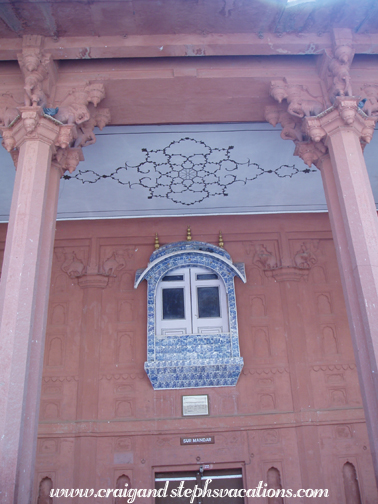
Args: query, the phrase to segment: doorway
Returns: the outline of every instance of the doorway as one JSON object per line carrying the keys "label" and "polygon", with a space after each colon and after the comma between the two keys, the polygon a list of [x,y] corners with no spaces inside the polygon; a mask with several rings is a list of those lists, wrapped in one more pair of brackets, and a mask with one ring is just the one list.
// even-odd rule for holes
{"label": "doorway", "polygon": [[[227,504],[244,504],[244,498],[235,496],[237,490],[243,489],[243,484],[242,469],[205,470],[201,467],[196,471],[158,473],[155,474],[155,488],[163,493],[163,489],[166,488],[165,496],[161,497],[156,497],[155,504],[171,504],[179,502],[183,504],[216,504],[227,501]],[[233,490],[231,498],[228,492]],[[227,496],[226,500],[223,498]]]}

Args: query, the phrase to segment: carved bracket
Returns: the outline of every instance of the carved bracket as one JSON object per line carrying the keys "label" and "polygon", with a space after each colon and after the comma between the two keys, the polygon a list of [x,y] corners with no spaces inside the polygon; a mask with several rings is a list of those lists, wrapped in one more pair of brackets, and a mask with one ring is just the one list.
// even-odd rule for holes
{"label": "carved bracket", "polygon": [[353,96],[351,83],[350,68],[354,55],[352,30],[348,29],[335,28],[332,33],[333,37],[333,47],[325,51],[319,67],[319,73],[326,86],[327,96],[329,100],[329,104],[333,104],[337,96]]}
{"label": "carved bracket", "polygon": [[84,159],[81,148],[93,144],[96,140],[93,130],[96,125],[101,129],[111,121],[109,109],[96,109],[97,105],[105,98],[105,88],[102,82],[86,82],[81,86],[69,90],[66,94],[65,98],[58,103],[54,103],[54,95],[57,74],[55,65],[50,55],[44,51],[44,38],[39,36],[24,36],[23,41],[22,52],[17,56],[24,79],[23,98],[23,105],[9,93],[2,96],[0,106],[0,126],[3,137],[2,145],[11,153],[14,162],[17,167],[19,142],[15,140],[12,127],[22,118],[25,134],[30,136],[36,129],[42,117],[54,122],[59,128],[59,134],[54,143],[55,147],[53,161],[60,166],[61,173],[68,169],[72,173],[80,161]]}
{"label": "carved bracket", "polygon": [[[366,116],[362,108],[365,104],[360,102],[360,97],[344,96],[335,97],[333,106],[322,112],[316,116],[306,116],[302,119],[292,116],[285,108],[283,103],[267,106],[265,110],[265,116],[267,121],[275,127],[279,122],[282,127],[281,138],[294,141],[295,145],[294,155],[299,156],[310,168],[313,163],[316,166],[318,162],[328,152],[327,143],[327,136],[336,128],[347,126],[352,127],[359,136],[362,148],[371,141],[374,132],[375,122],[378,118],[378,96],[377,99],[377,117]],[[369,113],[374,113],[372,108]]]}
{"label": "carved bracket", "polygon": [[271,81],[270,89],[270,93],[273,98],[281,104],[285,98],[288,104],[287,111],[290,115],[300,118],[314,116],[315,116],[321,113],[325,107],[322,98],[311,95],[307,88],[302,85],[289,85],[285,78]]}

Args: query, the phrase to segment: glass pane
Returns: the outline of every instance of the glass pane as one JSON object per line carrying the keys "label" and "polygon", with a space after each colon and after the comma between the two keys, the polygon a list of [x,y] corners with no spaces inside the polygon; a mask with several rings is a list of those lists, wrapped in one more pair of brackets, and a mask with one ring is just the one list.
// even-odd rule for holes
{"label": "glass pane", "polygon": [[218,279],[218,275],[216,274],[197,274],[197,280],[211,280]]}
{"label": "glass pane", "polygon": [[184,288],[172,288],[170,289],[163,289],[162,293],[163,295],[163,319],[185,319],[184,300]]}
{"label": "glass pane", "polygon": [[183,281],[183,275],[168,275],[163,277],[162,281]]}
{"label": "glass pane", "polygon": [[199,318],[220,317],[220,313],[219,292],[218,287],[197,287],[198,303],[198,310]]}

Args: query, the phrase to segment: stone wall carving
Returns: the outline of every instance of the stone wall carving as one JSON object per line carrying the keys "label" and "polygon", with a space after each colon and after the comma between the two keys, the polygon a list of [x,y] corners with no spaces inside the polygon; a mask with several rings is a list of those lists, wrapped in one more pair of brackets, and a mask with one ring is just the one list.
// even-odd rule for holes
{"label": "stone wall carving", "polygon": [[[109,285],[109,280],[117,277],[119,272],[126,266],[127,262],[125,257],[129,257],[130,253],[127,247],[120,249],[112,247],[106,247],[104,251],[100,249],[100,258],[97,258],[96,252],[93,247],[89,250],[83,247],[71,249],[56,249],[55,252],[61,264],[61,270],[67,274],[69,278],[76,279],[79,287],[95,287],[104,288]],[[92,257],[91,262],[87,262],[89,257]],[[52,288],[57,288],[60,286],[56,285]],[[71,152],[77,149],[70,149]]]}
{"label": "stone wall carving", "polygon": [[303,242],[300,246],[299,250],[295,253],[294,258],[294,263],[297,268],[310,269],[317,261],[315,254],[311,251],[307,243]]}
{"label": "stone wall carving", "polygon": [[260,268],[264,270],[268,270],[277,268],[278,264],[277,259],[275,253],[268,249],[265,244],[256,244],[255,247],[255,253],[253,257],[253,263]]}

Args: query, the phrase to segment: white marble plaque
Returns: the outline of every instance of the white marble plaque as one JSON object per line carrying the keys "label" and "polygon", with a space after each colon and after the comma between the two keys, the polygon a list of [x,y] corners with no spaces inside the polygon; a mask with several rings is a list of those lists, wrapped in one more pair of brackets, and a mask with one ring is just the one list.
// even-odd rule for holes
{"label": "white marble plaque", "polygon": [[190,396],[182,396],[182,416],[196,416],[209,415],[209,406],[208,395],[194,395]]}

